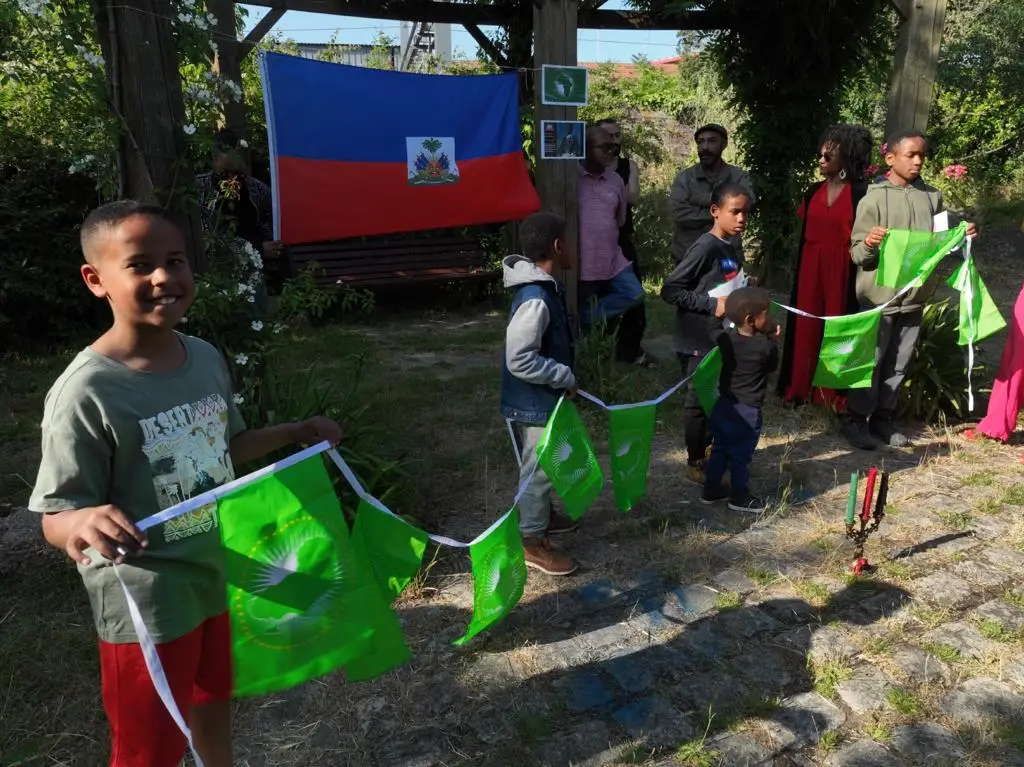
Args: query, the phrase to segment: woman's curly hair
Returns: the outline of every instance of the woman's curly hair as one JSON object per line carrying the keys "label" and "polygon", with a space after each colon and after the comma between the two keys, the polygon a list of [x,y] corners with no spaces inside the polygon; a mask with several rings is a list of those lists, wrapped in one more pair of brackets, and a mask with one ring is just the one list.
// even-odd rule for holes
{"label": "woman's curly hair", "polygon": [[870,163],[873,144],[870,131],[862,126],[856,125],[840,125],[831,128],[824,133],[818,147],[831,147],[838,151],[846,179],[850,181],[863,181]]}

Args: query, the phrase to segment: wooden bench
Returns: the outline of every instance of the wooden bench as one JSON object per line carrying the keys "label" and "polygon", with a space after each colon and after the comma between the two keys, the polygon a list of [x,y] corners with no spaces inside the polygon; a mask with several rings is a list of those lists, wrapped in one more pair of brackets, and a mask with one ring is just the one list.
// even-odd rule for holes
{"label": "wooden bench", "polygon": [[484,281],[496,278],[501,271],[491,268],[478,238],[470,236],[446,236],[365,241],[337,241],[286,246],[284,256],[287,276],[295,276],[311,264],[316,264],[316,281],[323,286],[341,285],[364,289],[401,286],[414,283],[469,280]]}

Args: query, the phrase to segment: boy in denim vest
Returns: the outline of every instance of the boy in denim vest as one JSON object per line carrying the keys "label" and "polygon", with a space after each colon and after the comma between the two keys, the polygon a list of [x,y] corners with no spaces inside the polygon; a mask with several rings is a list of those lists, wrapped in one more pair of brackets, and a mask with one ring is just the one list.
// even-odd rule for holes
{"label": "boy in denim vest", "polygon": [[537,467],[537,447],[547,422],[563,392],[574,394],[577,384],[573,371],[574,345],[563,285],[552,275],[556,268],[570,269],[573,258],[566,237],[566,221],[558,215],[539,212],[526,219],[519,228],[524,255],[509,255],[503,260],[504,286],[514,290],[506,333],[506,344],[501,383],[501,412],[514,429],[520,454],[520,483],[532,478],[519,504],[520,522],[526,565],[550,575],[568,575],[576,570],[577,565],[569,556],[551,546],[548,535],[574,530],[575,524],[560,515],[552,517],[551,500],[552,485],[544,472]]}

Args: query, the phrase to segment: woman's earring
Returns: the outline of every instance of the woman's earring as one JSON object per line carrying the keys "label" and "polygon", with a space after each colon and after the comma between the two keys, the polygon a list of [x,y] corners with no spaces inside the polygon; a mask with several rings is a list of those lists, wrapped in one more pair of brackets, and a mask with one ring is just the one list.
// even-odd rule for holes
{"label": "woman's earring", "polygon": [[845,180],[847,177],[847,173],[845,169],[841,169],[838,175],[840,179],[841,180]]}

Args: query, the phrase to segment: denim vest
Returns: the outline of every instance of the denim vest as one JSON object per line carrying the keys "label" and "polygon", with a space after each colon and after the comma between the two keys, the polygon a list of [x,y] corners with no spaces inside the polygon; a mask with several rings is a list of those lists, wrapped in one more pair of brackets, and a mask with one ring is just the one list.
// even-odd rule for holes
{"label": "denim vest", "polygon": [[[537,299],[542,299],[548,308],[549,321],[541,342],[540,355],[572,367],[574,360],[574,342],[563,287],[556,282],[540,282],[523,285],[514,295],[509,314],[509,320],[525,301]],[[528,383],[512,375],[503,357],[501,385],[501,412],[506,419],[530,425],[545,425],[563,392],[547,386]]]}

